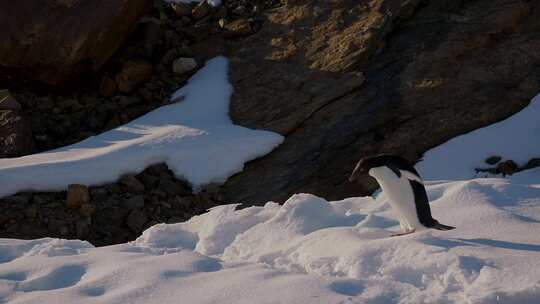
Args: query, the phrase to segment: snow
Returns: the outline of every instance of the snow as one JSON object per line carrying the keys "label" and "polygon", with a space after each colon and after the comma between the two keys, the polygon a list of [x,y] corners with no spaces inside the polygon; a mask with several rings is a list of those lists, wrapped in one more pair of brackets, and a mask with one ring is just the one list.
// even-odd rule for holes
{"label": "snow", "polygon": [[[194,3],[192,2],[199,3],[205,1],[205,0],[166,0],[166,2],[175,3]],[[215,7],[219,6],[221,4],[221,0],[206,0],[206,2],[212,6]]]}
{"label": "snow", "polygon": [[491,303],[537,303],[540,291],[540,169],[533,169],[509,178],[484,178],[465,181],[433,183],[427,186],[434,217],[447,224],[457,226],[455,230],[447,232],[427,230],[403,237],[388,237],[399,228],[382,192],[376,198],[362,197],[333,202],[308,194],[295,194],[283,206],[270,202],[263,206],[235,210],[236,205],[219,206],[184,223],[153,226],[135,241],[127,244],[96,248],[83,241],[46,239],[28,241],[0,239],[0,302],[23,303],[175,303],[180,299],[185,303]]}
{"label": "snow", "polygon": [[511,159],[515,161],[521,166],[534,157],[540,157],[540,93],[531,101],[530,105],[518,113],[505,120],[487,127],[475,130],[467,134],[452,139],[442,145],[431,150],[424,155],[424,160],[416,165],[419,172],[426,180],[464,180],[474,177],[475,173],[474,168],[481,168],[490,167],[483,162],[488,156],[498,155],[504,159]]}
{"label": "snow", "polygon": [[140,172],[152,164],[165,162],[178,177],[185,179],[196,189],[211,183],[223,183],[230,176],[242,170],[245,162],[267,154],[284,140],[282,136],[268,131],[257,131],[234,125],[228,115],[229,99],[233,90],[228,81],[228,62],[223,56],[211,60],[197,73],[190,79],[188,84],[173,94],[172,100],[184,99],[180,102],[161,107],[125,125],[67,147],[43,153],[10,159],[0,159],[0,197],[28,190],[40,191],[63,190],[71,183],[90,185],[98,185],[113,182],[124,174]]}
{"label": "snow", "polygon": [[[458,227],[451,231],[421,230],[406,236],[388,237],[400,227],[382,191],[374,197],[359,197],[330,202],[310,194],[295,194],[282,205],[271,203],[237,210],[237,205],[218,206],[183,223],[156,225],[148,229],[136,240],[125,244],[96,248],[84,241],[51,239],[25,240],[0,239],[0,303],[251,303],[370,303],[475,303],[535,304],[540,297],[540,168],[530,169],[506,178],[471,178],[471,169],[481,164],[486,155],[495,153],[521,162],[538,155],[538,121],[540,106],[537,97],[526,109],[504,121],[456,138],[428,152],[419,167],[421,174],[428,177],[426,186],[434,218],[445,224]],[[207,65],[207,72],[200,72],[180,94],[188,93],[183,104],[202,93],[192,87],[200,81],[213,77],[212,85],[227,87],[222,77],[223,59],[217,59]],[[187,125],[198,130],[197,126],[222,125],[226,117],[217,124],[215,116],[203,116],[195,103],[188,103],[182,110]],[[204,110],[223,113],[224,104],[212,104]],[[212,151],[216,142],[206,141]],[[159,114],[167,117],[171,108]]]}

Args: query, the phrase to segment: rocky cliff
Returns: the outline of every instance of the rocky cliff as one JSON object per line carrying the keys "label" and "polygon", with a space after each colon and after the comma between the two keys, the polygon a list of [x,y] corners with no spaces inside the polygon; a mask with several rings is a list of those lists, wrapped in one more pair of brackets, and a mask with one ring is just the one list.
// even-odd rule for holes
{"label": "rocky cliff", "polygon": [[333,199],[366,194],[375,188],[368,178],[355,185],[346,181],[357,159],[371,154],[387,152],[403,155],[416,162],[426,150],[455,136],[502,119],[523,108],[540,89],[540,3],[533,1],[505,0],[491,1],[421,1],[417,0],[321,1],[297,0],[267,12],[262,30],[250,37],[237,43],[232,54],[231,76],[235,89],[230,112],[236,123],[253,128],[269,129],[287,136],[285,143],[268,156],[250,163],[244,171],[228,181],[222,191],[222,199],[233,202],[262,203],[271,200],[283,201],[293,193],[306,192]]}

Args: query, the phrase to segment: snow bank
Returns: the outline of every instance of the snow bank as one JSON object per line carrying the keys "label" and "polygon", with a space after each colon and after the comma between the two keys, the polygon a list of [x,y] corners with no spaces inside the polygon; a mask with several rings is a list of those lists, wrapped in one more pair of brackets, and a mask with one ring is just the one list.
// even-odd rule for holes
{"label": "snow bank", "polygon": [[[537,304],[540,294],[540,168],[528,170],[507,178],[466,178],[492,152],[521,162],[538,155],[540,101],[538,96],[526,109],[505,121],[454,139],[428,152],[419,169],[425,177],[444,181],[428,181],[426,186],[434,218],[457,229],[450,231],[423,230],[401,237],[388,237],[400,228],[382,192],[374,198],[362,197],[333,202],[308,194],[296,194],[281,206],[271,201],[264,206],[236,210],[237,205],[218,206],[184,223],[152,226],[132,243],[96,248],[85,242],[49,239],[27,241],[0,239],[0,303],[178,303],[338,303],[342,304],[377,303],[474,303]],[[277,135],[233,126],[227,116],[227,102],[209,102],[228,99],[231,89],[225,79],[226,60],[219,58],[213,60],[174,96],[186,96],[182,103],[157,110],[130,124],[74,146],[24,158],[0,161],[0,183],[15,181],[20,185],[42,186],[50,182],[59,187],[81,177],[80,170],[71,173],[70,169],[86,169],[82,172],[95,178],[101,170],[109,172],[119,163],[126,163],[122,170],[139,170],[137,161],[150,162],[162,156],[175,171],[196,184],[221,179],[241,167],[244,160],[269,150],[283,139]],[[41,180],[28,177],[31,171],[49,179],[42,183],[27,183]],[[208,83],[215,85],[216,90],[208,91]],[[187,159],[200,166],[181,162]],[[111,157],[120,151],[124,157]],[[203,173],[192,172],[200,167]],[[211,165],[198,164],[205,161]]]}
{"label": "snow bank", "polygon": [[365,197],[333,202],[308,194],[299,194],[292,197],[283,205],[268,203],[264,206],[235,210],[235,205],[219,206],[184,223],[153,226],[132,243],[93,249],[87,242],[46,239],[30,241],[0,239],[0,302],[24,303],[175,303],[180,299],[186,303],[484,303],[537,303],[540,291],[540,168],[520,173],[509,179],[493,178],[431,184],[427,188],[434,217],[458,228],[448,232],[426,230],[404,237],[388,237],[399,228],[382,192],[375,198]]}
{"label": "snow bank", "polygon": [[283,141],[283,137],[275,133],[264,131],[257,131],[234,125],[228,115],[229,99],[233,89],[227,80],[228,64],[225,58],[219,57],[209,61],[206,66],[191,78],[188,84],[173,95],[173,99],[184,97],[181,102],[159,108],[125,125],[70,146],[43,153],[13,159],[0,159],[0,197],[27,190],[42,191],[61,190],[66,189],[68,184],[75,183],[89,185],[97,185],[116,181],[123,174],[140,172],[151,164],[165,162],[177,176],[185,179],[193,185],[195,189],[209,183],[222,183],[230,176],[242,170],[245,162],[264,155],[269,152]]}
{"label": "snow bank", "polygon": [[427,152],[423,157],[424,161],[418,163],[416,167],[424,179],[431,180],[462,180],[475,177],[474,168],[487,167],[484,161],[488,156],[498,155],[506,159],[512,159],[522,166],[533,157],[540,157],[540,93],[523,110],[503,121],[452,139],[445,143]]}

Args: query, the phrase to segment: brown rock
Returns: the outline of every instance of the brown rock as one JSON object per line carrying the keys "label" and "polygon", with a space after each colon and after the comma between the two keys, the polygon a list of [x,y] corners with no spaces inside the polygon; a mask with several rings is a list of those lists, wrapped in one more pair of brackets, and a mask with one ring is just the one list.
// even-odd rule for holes
{"label": "brown rock", "polygon": [[503,176],[510,175],[514,174],[518,169],[518,165],[512,160],[507,160],[497,165],[497,172],[503,174]]}
{"label": "brown rock", "polygon": [[129,92],[133,90],[136,86],[150,79],[152,75],[152,65],[144,61],[128,61],[123,64],[121,71],[115,76],[115,80],[119,90],[122,92]]}
{"label": "brown rock", "polygon": [[19,111],[21,110],[21,106],[9,92],[9,90],[0,90],[0,110],[6,110]]}
{"label": "brown rock", "polygon": [[201,1],[192,11],[192,16],[197,20],[198,20],[204,17],[209,14],[212,8],[207,2],[208,1]]}
{"label": "brown rock", "polygon": [[239,19],[229,23],[225,22],[224,21],[223,25],[219,24],[226,31],[223,35],[225,38],[232,39],[243,37],[253,34],[255,32],[250,23],[247,19]]}
{"label": "brown rock", "polygon": [[102,96],[108,97],[112,97],[116,92],[117,88],[116,84],[114,80],[108,76],[104,76],[101,81],[99,89]]}
{"label": "brown rock", "polygon": [[180,2],[178,3],[171,3],[171,6],[177,17],[189,16],[191,15],[192,9],[190,5],[186,3]]}
{"label": "brown rock", "polygon": [[142,212],[138,210],[133,210],[129,215],[126,220],[126,225],[135,233],[139,233],[143,230],[144,226],[148,220],[148,217]]}
{"label": "brown rock", "polygon": [[0,92],[0,158],[20,156],[31,153],[34,146],[34,142],[30,123],[23,112],[19,110],[21,105],[5,90]]}
{"label": "brown rock", "polygon": [[0,77],[4,76],[21,80],[32,80],[51,85],[60,85],[82,73],[97,71],[108,58],[112,55],[128,36],[133,29],[139,17],[148,12],[152,2],[147,0],[82,0],[69,2],[31,1],[0,1],[0,42]]}
{"label": "brown rock", "polygon": [[131,175],[124,175],[119,181],[119,183],[125,187],[126,187],[127,191],[132,192],[139,193],[144,192],[145,188],[144,184],[141,183],[135,176]]}
{"label": "brown rock", "polygon": [[493,165],[499,162],[502,158],[499,156],[492,156],[488,157],[485,161],[485,163],[490,164],[488,165]]}
{"label": "brown rock", "polygon": [[520,170],[526,170],[538,167],[540,167],[540,158],[533,158],[527,162]]}
{"label": "brown rock", "polygon": [[285,142],[269,155],[248,163],[243,171],[229,179],[222,189],[223,200],[250,204],[286,200],[292,193],[307,192],[334,199],[368,194],[378,186],[367,177],[356,183],[347,182],[347,177],[359,158],[378,153],[394,153],[417,161],[425,151],[453,137],[500,120],[522,109],[538,91],[540,80],[540,36],[531,35],[540,30],[540,2],[503,0],[499,2],[483,0],[473,2],[399,0],[340,1],[319,1],[295,0],[265,13],[265,22],[260,31],[246,38],[230,42],[230,79],[235,89],[231,102],[230,114],[235,123],[252,128],[276,131],[286,136]]}
{"label": "brown rock", "polygon": [[67,195],[67,206],[74,209],[80,207],[84,204],[89,204],[90,202],[90,196],[88,188],[86,186],[78,184],[72,184],[68,186]]}
{"label": "brown rock", "polygon": [[91,217],[95,214],[96,210],[96,208],[94,205],[87,203],[80,205],[79,212],[80,214],[85,217]]}

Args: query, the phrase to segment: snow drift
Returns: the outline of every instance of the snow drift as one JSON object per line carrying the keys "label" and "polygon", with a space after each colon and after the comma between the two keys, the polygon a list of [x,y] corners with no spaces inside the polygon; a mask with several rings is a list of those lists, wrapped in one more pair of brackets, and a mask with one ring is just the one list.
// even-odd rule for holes
{"label": "snow drift", "polygon": [[161,107],[125,125],[75,144],[48,152],[11,159],[0,159],[0,197],[27,190],[38,191],[65,190],[69,184],[99,185],[116,181],[122,174],[137,173],[152,164],[165,162],[178,177],[186,179],[196,189],[210,183],[222,183],[230,176],[242,170],[245,162],[266,154],[282,142],[284,137],[275,133],[264,131],[257,131],[234,125],[228,116],[229,98],[233,91],[227,77],[228,65],[227,59],[219,57],[209,61],[203,68],[190,79],[188,84],[173,95],[172,100],[183,99],[181,102]]}

